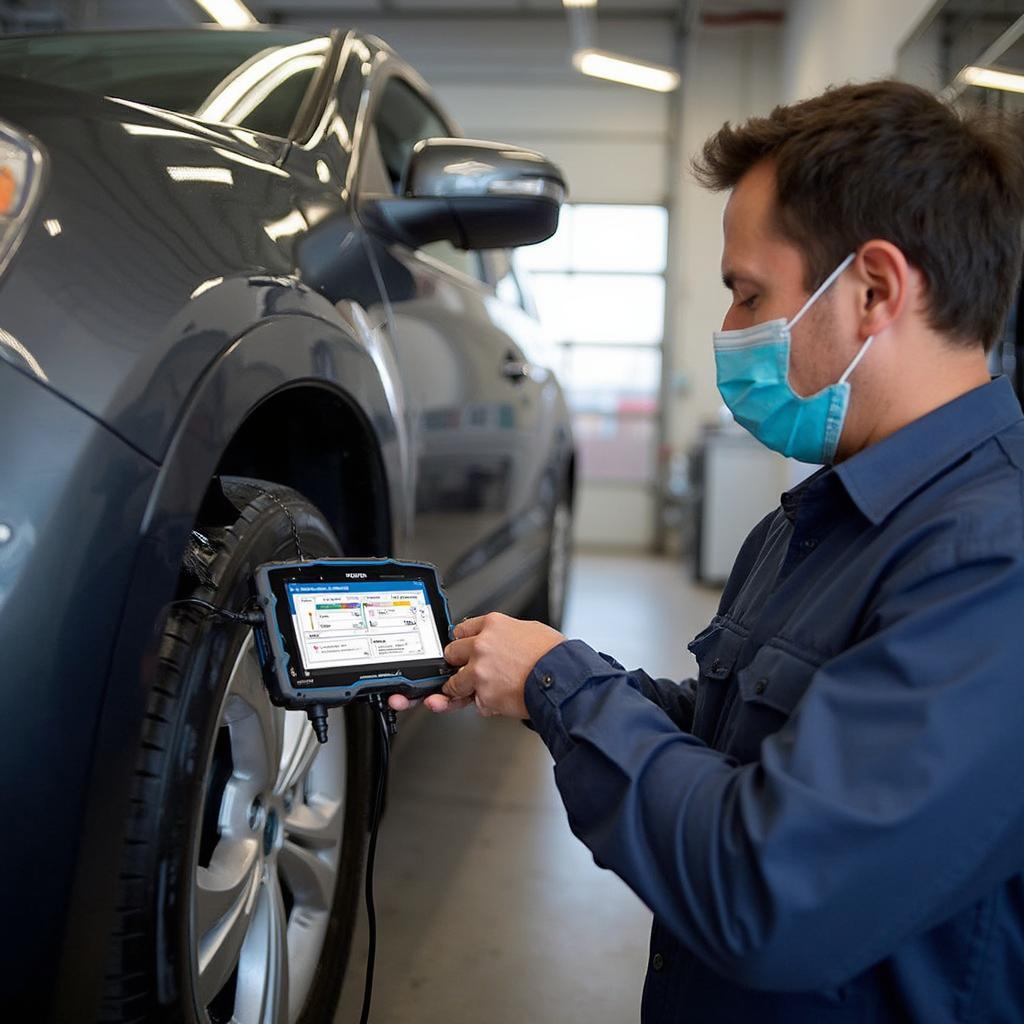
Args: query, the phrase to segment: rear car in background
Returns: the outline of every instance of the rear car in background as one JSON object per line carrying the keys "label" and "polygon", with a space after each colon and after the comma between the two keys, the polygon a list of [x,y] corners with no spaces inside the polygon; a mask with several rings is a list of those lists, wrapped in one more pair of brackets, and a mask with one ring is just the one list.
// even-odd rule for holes
{"label": "rear car in background", "polygon": [[362,870],[375,760],[366,709],[333,710],[330,743],[319,749],[304,715],[272,707],[262,685],[248,629],[213,622],[185,596],[237,608],[247,602],[252,568],[270,559],[339,554],[427,559],[440,567],[456,618],[495,608],[559,623],[564,603],[574,478],[574,448],[563,394],[548,367],[550,353],[519,286],[508,250],[552,234],[565,187],[558,170],[536,152],[461,138],[422,80],[380,41],[353,33],[183,31],[0,39],[0,635],[4,651],[5,907],[16,936],[2,970],[5,1018],[39,1020],[296,1022],[329,1019],[346,966]]}

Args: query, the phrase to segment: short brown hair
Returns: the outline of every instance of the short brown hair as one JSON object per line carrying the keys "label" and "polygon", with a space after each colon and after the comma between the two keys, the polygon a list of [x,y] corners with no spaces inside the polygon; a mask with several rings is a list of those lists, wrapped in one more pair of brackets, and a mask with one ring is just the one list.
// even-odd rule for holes
{"label": "short brown hair", "polygon": [[1024,163],[1019,126],[1004,120],[959,113],[923,89],[893,80],[831,88],[816,98],[776,108],[769,114],[735,126],[727,123],[707,141],[692,166],[699,183],[713,190],[731,189],[754,165],[769,159],[776,169],[777,219],[781,234],[796,244],[806,256],[807,290],[813,290],[844,257],[872,238],[889,240],[920,270],[927,283],[930,326],[962,344],[982,343],[987,350],[998,337],[1020,276],[1024,204]]}

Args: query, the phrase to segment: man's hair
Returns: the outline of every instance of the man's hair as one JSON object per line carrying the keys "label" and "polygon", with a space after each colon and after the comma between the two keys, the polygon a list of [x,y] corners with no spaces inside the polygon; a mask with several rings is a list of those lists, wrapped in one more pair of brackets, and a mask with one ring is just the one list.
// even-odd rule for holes
{"label": "man's hair", "polygon": [[692,166],[699,183],[712,190],[732,189],[752,167],[769,159],[776,173],[776,222],[782,236],[795,243],[805,256],[807,290],[812,291],[843,258],[873,237],[896,245],[926,280],[929,324],[959,344],[991,346],[999,335],[1020,276],[1024,206],[1024,162],[1019,125],[1004,119],[960,114],[923,89],[892,80],[836,87],[814,98],[776,109],[737,126],[727,123],[707,141]]}

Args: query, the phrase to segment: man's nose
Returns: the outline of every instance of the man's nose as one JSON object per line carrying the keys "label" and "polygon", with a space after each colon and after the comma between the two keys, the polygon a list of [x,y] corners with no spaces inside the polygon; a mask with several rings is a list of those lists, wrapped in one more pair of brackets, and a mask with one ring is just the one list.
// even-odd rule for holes
{"label": "man's nose", "polygon": [[725,315],[722,322],[721,330],[726,331],[740,328],[748,325],[741,321],[735,309],[730,309]]}

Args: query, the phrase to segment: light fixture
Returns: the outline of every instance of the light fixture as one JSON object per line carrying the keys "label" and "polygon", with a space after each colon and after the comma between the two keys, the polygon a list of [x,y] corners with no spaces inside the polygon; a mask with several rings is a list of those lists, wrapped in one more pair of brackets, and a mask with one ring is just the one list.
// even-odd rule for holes
{"label": "light fixture", "polygon": [[563,6],[568,9],[595,8],[597,5],[597,0],[563,0]]}
{"label": "light fixture", "polygon": [[166,170],[170,178],[177,182],[203,182],[233,185],[233,176],[231,168],[204,166],[167,166]]}
{"label": "light fixture", "polygon": [[171,129],[162,127],[132,123],[128,122],[122,122],[121,125],[126,133],[135,136],[151,136],[189,138],[195,138],[187,132],[179,129]]}
{"label": "light fixture", "polygon": [[968,85],[1019,93],[1024,93],[1024,75],[1001,71],[985,67],[969,66],[963,69],[958,77]]}
{"label": "light fixture", "polygon": [[660,65],[652,64],[618,56],[598,49],[588,48],[576,52],[573,56],[573,64],[581,72],[590,76],[660,92],[669,92],[678,87],[680,79],[678,73],[673,69]]}
{"label": "light fixture", "polygon": [[226,27],[250,27],[260,23],[240,0],[194,0],[217,24]]}

